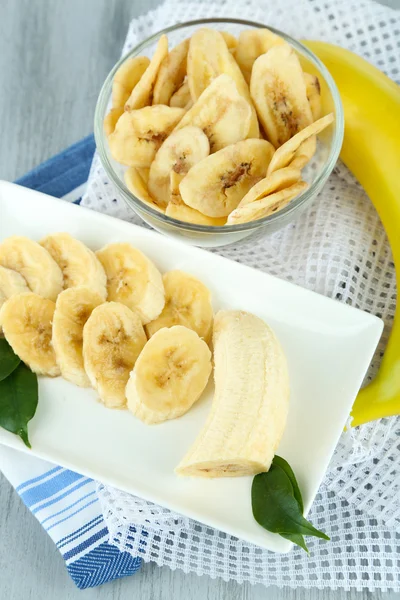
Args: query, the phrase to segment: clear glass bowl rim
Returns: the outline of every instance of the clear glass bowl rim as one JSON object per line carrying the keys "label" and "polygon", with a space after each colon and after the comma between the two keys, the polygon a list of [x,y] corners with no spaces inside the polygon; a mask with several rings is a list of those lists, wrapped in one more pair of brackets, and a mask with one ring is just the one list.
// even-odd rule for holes
{"label": "clear glass bowl rim", "polygon": [[[259,228],[272,223],[278,228],[279,222],[309,201],[320,191],[333,169],[339,156],[344,136],[344,115],[340,95],[336,85],[328,70],[312,51],[298,41],[287,34],[266,24],[246,20],[223,18],[208,18],[183,22],[170,26],[155,33],[141,42],[119,60],[110,71],[103,84],[96,104],[94,120],[94,131],[96,146],[103,166],[108,176],[121,193],[129,205],[133,204],[154,219],[184,230],[210,234],[248,231]],[[132,194],[125,184],[116,174],[105,149],[106,138],[103,128],[103,120],[110,98],[113,78],[118,68],[129,58],[138,55],[140,51],[156,40],[162,35],[188,27],[197,25],[202,26],[209,24],[234,24],[248,26],[254,28],[267,28],[280,36],[313,63],[325,79],[333,100],[335,111],[335,131],[329,156],[321,172],[309,187],[279,212],[257,220],[235,225],[213,226],[201,225],[179,221],[155,210]]]}

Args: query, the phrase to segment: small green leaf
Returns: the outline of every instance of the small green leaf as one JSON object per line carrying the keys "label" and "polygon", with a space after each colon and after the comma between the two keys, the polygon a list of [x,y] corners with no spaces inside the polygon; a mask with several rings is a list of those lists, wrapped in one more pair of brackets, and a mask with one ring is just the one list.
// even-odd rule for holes
{"label": "small green leaf", "polygon": [[0,338],[0,382],[7,377],[16,369],[20,362],[19,358],[13,351],[11,347],[8,343],[5,338]]}
{"label": "small green leaf", "polygon": [[299,534],[282,534],[281,532],[280,536],[290,541],[304,549],[308,554],[310,552],[309,551],[304,539],[303,535]]}
{"label": "small green leaf", "polygon": [[276,455],[275,455],[273,460],[273,464],[278,465],[286,474],[290,480],[293,490],[293,494],[299,505],[302,514],[304,511],[304,507],[301,492],[297,482],[296,478],[292,469],[285,459]]}
{"label": "small green leaf", "polygon": [[34,417],[38,402],[38,387],[37,376],[21,362],[18,367],[6,378],[0,381],[0,426],[7,430],[20,436],[26,446],[31,447],[28,439],[27,424]]}

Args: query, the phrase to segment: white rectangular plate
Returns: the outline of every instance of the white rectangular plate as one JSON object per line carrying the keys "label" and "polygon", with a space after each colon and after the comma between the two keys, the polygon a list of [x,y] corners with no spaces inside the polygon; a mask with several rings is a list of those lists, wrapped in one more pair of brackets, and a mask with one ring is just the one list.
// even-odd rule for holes
{"label": "white rectangular plate", "polygon": [[[162,272],[172,269],[182,269],[200,278],[211,289],[215,311],[222,308],[242,309],[256,314],[271,325],[280,339],[288,360],[291,385],[291,398],[288,422],[278,453],[289,461],[297,476],[307,513],[314,499],[382,331],[382,322],[373,316],[248,267],[133,225],[6,182],[0,182],[0,240],[17,233],[38,240],[50,232],[67,231],[95,250],[107,243],[121,241],[129,242],[150,257]],[[27,450],[18,437],[0,428],[0,443],[23,450],[157,503],[252,543],[277,552],[289,552],[291,543],[262,529],[253,519],[250,498],[252,477],[212,480],[177,478],[174,469],[193,441],[204,422],[210,407],[213,391],[211,383],[201,400],[184,417],[155,426],[146,426],[127,411],[113,411],[97,403],[95,391],[77,387],[63,380],[39,377],[39,408],[28,429],[33,451]]]}

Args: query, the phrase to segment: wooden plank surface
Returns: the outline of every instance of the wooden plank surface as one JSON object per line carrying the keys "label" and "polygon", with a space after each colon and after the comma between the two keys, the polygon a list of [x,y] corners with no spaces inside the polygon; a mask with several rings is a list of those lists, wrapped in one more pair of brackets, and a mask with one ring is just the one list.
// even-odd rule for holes
{"label": "wooden plank surface", "polygon": [[[13,180],[44,160],[92,131],[93,114],[98,92],[107,73],[118,57],[130,18],[157,6],[158,0],[0,0],[0,179]],[[158,567],[154,564],[147,564],[134,576],[83,592],[78,591],[66,572],[63,560],[50,539],[22,502],[4,477],[0,475],[0,600],[73,600],[77,599],[122,600],[133,598],[144,600],[190,600],[194,599],[249,600],[354,600],[365,598],[392,600],[400,596],[393,594],[295,590],[271,588],[230,583]],[[388,4],[400,8],[400,0],[384,0]]]}

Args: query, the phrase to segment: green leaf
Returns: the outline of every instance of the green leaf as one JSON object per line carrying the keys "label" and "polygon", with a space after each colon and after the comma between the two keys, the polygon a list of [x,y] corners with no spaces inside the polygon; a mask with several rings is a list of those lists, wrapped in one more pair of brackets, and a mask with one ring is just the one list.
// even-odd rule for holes
{"label": "green leaf", "polygon": [[18,367],[6,378],[0,381],[0,426],[7,430],[20,436],[26,446],[31,447],[28,437],[27,424],[34,417],[38,402],[38,386],[37,377],[25,364],[20,363]]}
{"label": "green leaf", "polygon": [[293,472],[290,468],[290,477],[287,467],[282,468],[281,463],[283,459],[279,459],[273,462],[270,469],[267,473],[262,473],[254,477],[252,487],[252,507],[254,517],[259,524],[270,532],[277,533],[303,547],[305,546],[304,540],[301,539],[303,535],[310,535],[329,540],[328,536],[317,529],[303,517],[301,508],[302,504],[301,494]]}
{"label": "green leaf", "polygon": [[299,534],[282,534],[281,532],[280,536],[290,541],[304,549],[308,554],[310,552],[309,551],[304,539],[303,535]]}
{"label": "green leaf", "polygon": [[0,338],[0,382],[7,377],[16,369],[20,362],[19,358],[13,351],[11,347],[8,343],[5,338]]}
{"label": "green leaf", "polygon": [[273,464],[278,465],[286,474],[290,480],[293,490],[293,494],[299,505],[302,514],[304,512],[304,508],[303,501],[300,489],[297,482],[296,478],[292,469],[285,459],[276,455],[275,455],[273,460]]}

